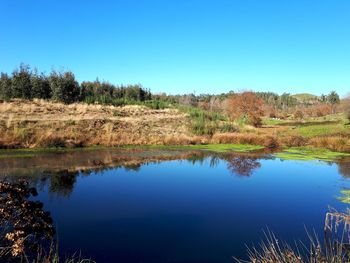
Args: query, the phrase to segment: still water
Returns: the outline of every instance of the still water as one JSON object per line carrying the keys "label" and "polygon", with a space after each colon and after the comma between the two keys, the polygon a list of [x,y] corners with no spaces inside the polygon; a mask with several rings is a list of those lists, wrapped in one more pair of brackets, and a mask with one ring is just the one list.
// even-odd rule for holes
{"label": "still water", "polygon": [[1,181],[14,184],[24,178],[39,194],[28,199],[43,203],[42,210],[49,212],[61,255],[70,255],[79,250],[84,257],[93,259],[98,262],[233,262],[232,257],[246,258],[246,245],[258,244],[267,229],[273,232],[282,240],[292,242],[296,240],[306,240],[305,228],[313,230],[322,237],[325,215],[331,207],[343,212],[348,205],[340,201],[341,191],[350,187],[350,162],[345,160],[335,163],[316,161],[288,161],[275,158],[270,154],[243,154],[233,153],[219,154],[204,152],[146,150],[96,150],[64,153],[52,153],[4,158],[0,159],[0,171]]}

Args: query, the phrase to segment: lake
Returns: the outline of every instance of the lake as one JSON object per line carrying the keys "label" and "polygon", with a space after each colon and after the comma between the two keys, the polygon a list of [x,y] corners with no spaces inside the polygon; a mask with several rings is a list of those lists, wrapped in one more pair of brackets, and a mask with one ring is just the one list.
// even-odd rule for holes
{"label": "lake", "polygon": [[[79,252],[86,258],[91,258],[99,262],[233,262],[232,256],[245,259],[247,255],[246,246],[257,245],[264,236],[264,231],[270,230],[281,240],[292,242],[296,240],[307,240],[305,228],[315,232],[322,238],[325,216],[331,207],[339,211],[345,211],[348,205],[340,201],[341,191],[350,187],[350,159],[334,162],[282,160],[269,153],[256,154],[250,153],[215,153],[200,151],[141,149],[120,150],[116,149],[102,149],[65,152],[31,153],[13,154],[9,152],[8,157],[0,159],[0,180],[10,185],[25,181],[30,187],[34,187],[38,194],[27,198],[43,205],[38,208],[50,213],[52,227],[41,232],[54,230],[54,237],[58,239],[60,253],[64,256]],[[42,242],[43,238],[38,235],[32,242]],[[28,231],[37,231],[28,227]]]}

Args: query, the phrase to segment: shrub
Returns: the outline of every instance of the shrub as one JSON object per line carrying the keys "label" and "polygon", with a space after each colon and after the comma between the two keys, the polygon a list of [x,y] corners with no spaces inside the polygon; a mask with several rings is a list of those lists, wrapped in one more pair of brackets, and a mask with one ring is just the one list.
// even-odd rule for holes
{"label": "shrub", "polygon": [[271,149],[277,148],[279,147],[279,143],[277,138],[273,136],[266,136],[264,139],[264,141],[263,146],[264,146]]}
{"label": "shrub", "polygon": [[163,144],[166,145],[190,145],[203,144],[207,143],[206,139],[203,137],[197,136],[191,137],[183,135],[179,135],[181,136],[166,136],[163,141]]}
{"label": "shrub", "polygon": [[251,134],[233,133],[218,133],[213,136],[212,141],[215,143],[219,143],[246,144],[251,144],[262,145],[263,143],[263,138],[260,136]]}
{"label": "shrub", "polygon": [[329,136],[327,137],[316,137],[311,139],[310,141],[311,145],[316,146],[314,147],[326,148],[333,151],[344,152],[350,152],[350,139],[342,136]]}
{"label": "shrub", "polygon": [[258,123],[258,117],[262,116],[263,112],[262,108],[263,106],[263,100],[257,97],[255,93],[253,92],[243,92],[243,93],[231,95],[229,99],[228,105],[229,103],[228,109],[227,109],[232,120],[236,120],[243,117],[243,116],[247,116],[251,118],[251,122],[255,127],[254,123]]}
{"label": "shrub", "polygon": [[294,114],[294,118],[298,120],[302,120],[304,117],[304,115],[302,111],[300,110],[296,110]]}
{"label": "shrub", "polygon": [[68,103],[72,103],[78,100],[80,92],[78,83],[75,79],[75,77],[73,73],[68,71],[69,72],[52,72],[49,78],[50,85],[52,92],[52,99],[58,101],[68,104]]}
{"label": "shrub", "polygon": [[30,69],[28,65],[21,64],[19,70],[15,70],[12,75],[11,88],[12,93],[11,95],[16,98],[29,99],[31,98],[32,94],[31,75]]}
{"label": "shrub", "polygon": [[262,125],[262,121],[261,117],[256,114],[249,114],[248,121],[249,124],[255,127],[260,127]]}
{"label": "shrub", "polygon": [[1,73],[0,78],[0,98],[3,99],[7,100],[11,98],[12,96],[11,82],[11,78],[6,74],[5,73]]}
{"label": "shrub", "polygon": [[290,147],[297,147],[306,146],[308,143],[308,139],[304,137],[300,136],[289,136],[285,138],[283,138],[282,143],[287,146]]}
{"label": "shrub", "polygon": [[218,131],[221,133],[226,133],[239,132],[239,128],[237,126],[230,122],[225,122],[224,124],[220,125],[219,126]]}

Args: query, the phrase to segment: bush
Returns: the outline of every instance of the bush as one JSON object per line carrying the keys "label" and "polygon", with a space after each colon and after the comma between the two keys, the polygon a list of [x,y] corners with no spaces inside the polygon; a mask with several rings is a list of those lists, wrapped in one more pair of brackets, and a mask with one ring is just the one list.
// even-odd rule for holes
{"label": "bush", "polygon": [[300,110],[296,110],[294,114],[294,118],[298,120],[302,120],[304,117],[304,115],[302,111]]}
{"label": "bush", "polygon": [[203,110],[198,108],[190,107],[179,107],[179,110],[188,113],[191,121],[191,128],[192,132],[196,135],[207,135],[211,136],[216,133],[216,132],[221,130],[221,127],[229,129],[233,128],[226,125],[221,125],[222,121],[227,121],[227,118],[221,114],[216,112],[211,112]]}
{"label": "bush", "polygon": [[32,95],[31,74],[29,66],[22,64],[21,63],[19,70],[17,70],[13,71],[11,85],[11,95],[16,98],[29,99],[31,99]]}
{"label": "bush", "polygon": [[300,136],[288,136],[290,137],[283,138],[282,143],[287,146],[290,147],[297,147],[306,146],[308,143],[308,139],[304,137]]}
{"label": "bush", "polygon": [[279,147],[279,143],[277,138],[273,136],[266,136],[264,139],[264,141],[263,146],[268,147],[266,148],[274,149]]}
{"label": "bush", "polygon": [[260,116],[255,114],[249,114],[248,121],[249,124],[255,127],[260,127],[262,124],[262,120]]}
{"label": "bush", "polygon": [[0,98],[3,99],[7,100],[11,98],[12,96],[11,82],[11,78],[6,74],[5,73],[1,73],[0,78]]}
{"label": "bush", "polygon": [[60,73],[56,72],[52,72],[49,78],[50,85],[52,92],[52,99],[58,101],[62,102],[67,104],[75,102],[78,100],[80,93],[79,85],[75,78],[74,74],[71,72],[66,72]]}

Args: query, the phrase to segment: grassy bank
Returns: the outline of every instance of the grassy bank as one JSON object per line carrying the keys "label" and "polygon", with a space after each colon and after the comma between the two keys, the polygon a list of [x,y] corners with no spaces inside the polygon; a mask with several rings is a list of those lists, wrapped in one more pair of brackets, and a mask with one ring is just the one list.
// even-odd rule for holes
{"label": "grassy bank", "polygon": [[[129,145],[157,145],[194,147],[193,145],[205,145],[196,147],[205,148],[212,150],[225,151],[228,146],[205,146],[209,145],[251,145],[249,150],[256,150],[256,146],[272,149],[299,147],[311,147],[327,149],[336,152],[350,152],[350,127],[344,115],[338,114],[317,118],[311,118],[300,121],[296,121],[292,119],[264,119],[264,126],[256,127],[230,121],[224,115],[191,107],[175,109],[154,109],[143,106],[125,106],[121,107],[101,105],[75,104],[67,105],[39,100],[30,101],[16,100],[14,101],[0,103],[0,148],[8,149],[13,148],[75,148],[100,146],[109,147],[117,147]],[[239,152],[243,146],[235,147]]]}

